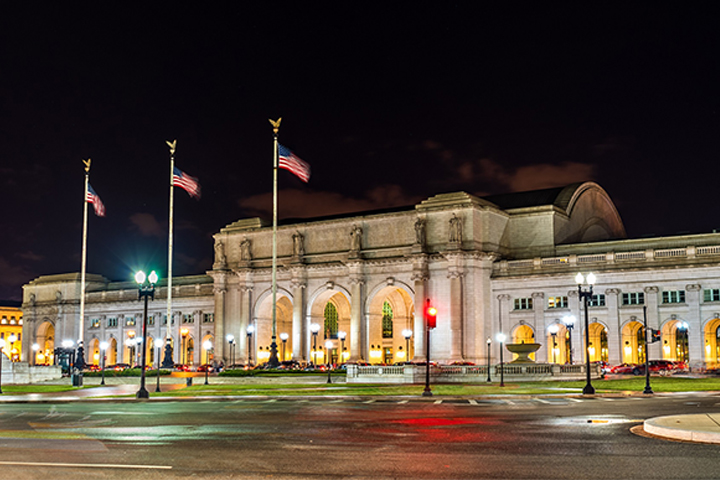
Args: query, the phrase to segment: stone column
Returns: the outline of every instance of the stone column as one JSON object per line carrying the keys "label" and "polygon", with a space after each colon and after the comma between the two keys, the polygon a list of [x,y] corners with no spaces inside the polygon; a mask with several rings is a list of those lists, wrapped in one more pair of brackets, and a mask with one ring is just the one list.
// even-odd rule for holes
{"label": "stone column", "polygon": [[686,302],[688,306],[688,316],[687,320],[688,326],[688,333],[689,365],[692,370],[696,370],[703,367],[705,358],[704,347],[704,334],[702,326],[701,309],[700,299],[701,285],[697,284],[689,284],[685,286],[686,292]]}
{"label": "stone column", "polygon": [[[240,298],[239,305],[239,336],[237,340],[237,346],[236,363],[246,363],[248,358],[248,341],[247,330],[248,326],[252,324],[252,309],[251,311],[253,284],[249,283],[244,283],[239,286],[239,294]],[[257,361],[254,354],[253,356],[253,362]]]}
{"label": "stone column", "polygon": [[545,310],[546,305],[544,300],[545,296],[543,292],[534,292],[531,296],[533,300],[533,319],[534,341],[541,344],[540,349],[535,354],[535,362],[546,362],[548,357],[546,346]]}
{"label": "stone column", "polygon": [[571,346],[570,344],[573,364],[583,363],[585,355],[584,350],[584,308],[582,302],[579,297],[577,288],[572,290],[568,291],[568,304],[570,312],[569,314],[575,319],[571,335]]}
{"label": "stone column", "polygon": [[618,297],[619,299],[620,290],[616,288],[610,288],[605,290],[607,314],[608,335],[608,363],[611,365],[617,365],[622,363],[622,339],[620,323]]}
{"label": "stone column", "polygon": [[[656,286],[649,286],[644,288],[645,296],[645,304],[647,307],[647,320],[648,328],[659,330],[660,321],[659,306],[660,301],[658,293],[660,289]],[[663,341],[648,345],[647,350],[649,354],[649,359],[662,359],[662,347]],[[642,317],[638,320],[642,325],[643,319]]]}
{"label": "stone column", "polygon": [[413,266],[413,271],[411,279],[413,280],[415,293],[414,300],[414,309],[413,330],[414,352],[413,361],[421,362],[427,360],[426,349],[426,329],[424,317],[424,308],[427,292],[427,283],[429,278],[427,260],[426,255],[419,255]]}
{"label": "stone column", "polygon": [[367,360],[369,358],[367,340],[366,336],[367,328],[363,321],[364,317],[364,280],[359,270],[359,264],[355,264],[351,269],[350,279],[349,277],[351,298],[350,339],[349,337],[350,351],[349,361],[354,361]]}
{"label": "stone column", "polygon": [[[214,336],[214,346],[213,344],[216,359],[226,361],[225,356],[225,324],[225,307],[227,287],[214,287],[215,301],[214,323],[215,327]],[[202,343],[202,327],[200,330],[200,335],[197,340]],[[202,344],[195,347],[200,352],[202,352]],[[200,325],[202,325],[202,319],[199,319]],[[203,358],[201,364],[206,360]]]}
{"label": "stone column", "polygon": [[[511,300],[511,296],[507,294],[501,294],[497,296],[498,302],[498,310],[497,329],[492,329],[494,330],[491,336],[494,355],[496,359],[496,363],[499,362],[500,346],[496,337],[498,333],[502,333],[506,335],[506,339],[505,343],[511,342],[510,328],[511,328],[510,322]],[[509,352],[503,352],[504,359],[512,360]]]}
{"label": "stone column", "polygon": [[306,306],[305,295],[307,284],[298,271],[298,276],[291,279],[291,284],[293,291],[293,306],[292,329],[292,359],[303,362],[309,361],[307,355],[308,347],[307,341],[308,335],[308,322],[305,321],[305,310]]}
{"label": "stone column", "polygon": [[463,281],[464,271],[461,265],[462,259],[460,254],[445,255],[449,262],[447,277],[450,281],[449,316],[449,328],[450,344],[449,361],[459,361],[463,360],[463,327],[464,321],[463,301],[464,297],[463,292]]}

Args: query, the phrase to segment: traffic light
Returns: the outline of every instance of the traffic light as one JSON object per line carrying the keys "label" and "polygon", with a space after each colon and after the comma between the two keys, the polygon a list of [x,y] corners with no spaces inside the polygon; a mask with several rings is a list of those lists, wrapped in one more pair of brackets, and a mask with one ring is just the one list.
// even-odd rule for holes
{"label": "traffic light", "polygon": [[426,324],[428,328],[432,329],[436,328],[436,321],[437,309],[433,306],[431,304],[429,299],[427,299],[425,309],[425,318]]}
{"label": "traffic light", "polygon": [[660,330],[650,329],[650,343],[660,342],[661,338],[661,334]]}

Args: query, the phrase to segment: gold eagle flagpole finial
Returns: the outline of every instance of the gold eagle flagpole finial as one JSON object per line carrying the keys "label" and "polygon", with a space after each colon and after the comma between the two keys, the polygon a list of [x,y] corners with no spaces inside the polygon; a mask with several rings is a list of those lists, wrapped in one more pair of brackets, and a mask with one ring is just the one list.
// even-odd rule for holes
{"label": "gold eagle flagpole finial", "polygon": [[281,116],[277,121],[273,121],[272,119],[269,119],[269,121],[273,127],[273,130],[275,134],[277,134],[279,129],[282,118]]}
{"label": "gold eagle flagpole finial", "polygon": [[90,158],[87,160],[82,160],[83,164],[85,165],[85,169],[86,173],[89,172],[91,163],[91,159]]}
{"label": "gold eagle flagpole finial", "polygon": [[173,140],[172,142],[168,141],[166,141],[166,144],[169,146],[171,155],[174,155],[176,147],[177,140]]}

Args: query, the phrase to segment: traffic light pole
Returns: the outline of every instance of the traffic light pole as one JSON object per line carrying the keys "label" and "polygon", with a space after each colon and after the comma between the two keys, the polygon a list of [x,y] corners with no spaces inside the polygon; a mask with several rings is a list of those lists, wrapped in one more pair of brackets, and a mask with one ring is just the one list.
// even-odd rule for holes
{"label": "traffic light pole", "polygon": [[430,388],[430,334],[431,330],[426,321],[426,372],[425,387],[422,396],[432,396],[432,392]]}
{"label": "traffic light pole", "polygon": [[654,393],[650,385],[649,355],[648,329],[647,320],[647,306],[643,306],[644,324],[645,353],[645,374],[646,380],[645,387],[642,394],[652,394]]}

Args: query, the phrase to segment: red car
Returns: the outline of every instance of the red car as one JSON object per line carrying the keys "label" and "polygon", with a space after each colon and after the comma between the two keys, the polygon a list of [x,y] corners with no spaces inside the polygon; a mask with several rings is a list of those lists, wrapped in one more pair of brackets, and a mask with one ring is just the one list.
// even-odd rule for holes
{"label": "red car", "polygon": [[637,367],[637,364],[626,363],[622,363],[622,364],[614,366],[610,368],[610,373],[617,374],[633,374]]}
{"label": "red car", "polygon": [[184,372],[188,372],[191,371],[189,366],[188,365],[180,364],[177,364],[173,366],[176,371]]}
{"label": "red car", "polygon": [[214,366],[210,364],[205,364],[198,366],[198,367],[196,371],[199,372],[214,372],[215,370]]}

